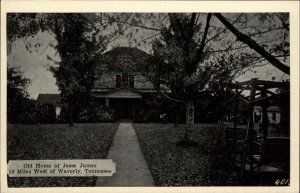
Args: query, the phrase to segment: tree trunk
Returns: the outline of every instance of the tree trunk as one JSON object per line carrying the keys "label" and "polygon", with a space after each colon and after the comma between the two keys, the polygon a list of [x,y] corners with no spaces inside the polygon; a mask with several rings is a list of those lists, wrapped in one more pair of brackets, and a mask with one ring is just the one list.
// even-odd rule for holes
{"label": "tree trunk", "polygon": [[177,127],[180,119],[180,104],[175,103],[173,110],[173,115],[174,127]]}
{"label": "tree trunk", "polygon": [[71,107],[73,107],[70,103],[68,106],[68,112],[69,122],[69,126],[72,126],[70,127],[74,126],[74,108]]}
{"label": "tree trunk", "polygon": [[71,115],[69,119],[69,125],[70,127],[74,126],[74,123],[72,115]]}
{"label": "tree trunk", "polygon": [[186,103],[186,130],[184,138],[187,140],[189,140],[192,129],[192,127],[194,124],[194,105],[192,100],[191,100]]}

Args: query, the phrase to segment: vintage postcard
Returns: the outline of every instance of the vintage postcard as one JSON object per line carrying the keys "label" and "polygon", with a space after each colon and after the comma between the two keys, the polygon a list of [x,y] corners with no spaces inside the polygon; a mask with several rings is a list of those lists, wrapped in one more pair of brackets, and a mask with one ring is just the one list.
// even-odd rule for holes
{"label": "vintage postcard", "polygon": [[297,193],[299,189],[299,14],[298,1],[261,1],[255,2],[201,1],[60,1],[1,1],[1,192],[99,192],[286,192]]}

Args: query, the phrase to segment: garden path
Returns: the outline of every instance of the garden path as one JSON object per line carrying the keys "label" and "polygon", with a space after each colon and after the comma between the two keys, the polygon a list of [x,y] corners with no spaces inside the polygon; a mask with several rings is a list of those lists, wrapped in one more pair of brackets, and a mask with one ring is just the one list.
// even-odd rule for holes
{"label": "garden path", "polygon": [[106,186],[110,187],[119,186],[154,186],[154,183],[146,162],[140,148],[137,138],[136,134],[131,123],[120,123],[120,124],[116,133],[111,147],[108,154],[107,159],[112,159],[116,164],[116,172],[113,176],[109,177],[98,177],[96,184],[96,186]]}

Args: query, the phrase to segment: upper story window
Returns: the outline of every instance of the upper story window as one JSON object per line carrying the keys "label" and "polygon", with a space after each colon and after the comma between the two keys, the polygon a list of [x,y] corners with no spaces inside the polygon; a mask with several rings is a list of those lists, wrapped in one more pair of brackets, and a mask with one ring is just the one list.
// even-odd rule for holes
{"label": "upper story window", "polygon": [[272,114],[272,120],[275,121],[276,121],[276,113],[274,111]]}
{"label": "upper story window", "polygon": [[122,86],[128,86],[128,73],[122,73]]}
{"label": "upper story window", "polygon": [[134,88],[134,75],[128,75],[128,73],[122,73],[122,75],[116,75],[116,88],[118,88],[122,86],[128,86],[132,88]]}
{"label": "upper story window", "polygon": [[122,87],[121,86],[122,79],[121,81],[121,75],[116,75],[116,88]]}
{"label": "upper story window", "polygon": [[128,76],[129,80],[129,87],[134,88],[134,76],[132,75],[130,75]]}

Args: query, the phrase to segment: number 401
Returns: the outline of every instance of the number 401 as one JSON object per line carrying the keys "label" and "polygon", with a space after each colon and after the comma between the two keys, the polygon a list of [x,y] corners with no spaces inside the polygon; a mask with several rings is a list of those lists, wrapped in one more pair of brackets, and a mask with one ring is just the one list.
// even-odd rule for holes
{"label": "number 401", "polygon": [[282,180],[278,179],[275,181],[275,185],[280,186],[285,185],[289,185],[289,179],[280,179]]}

